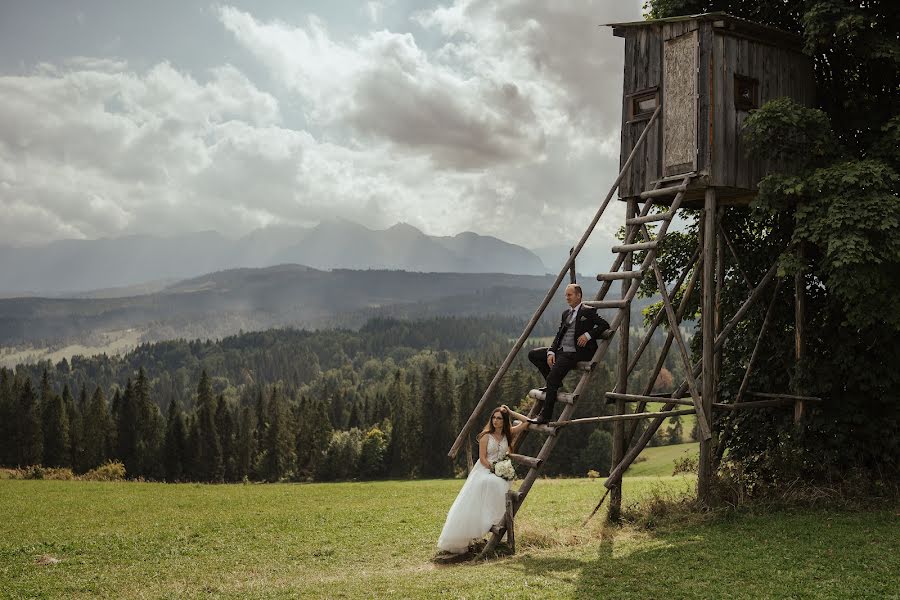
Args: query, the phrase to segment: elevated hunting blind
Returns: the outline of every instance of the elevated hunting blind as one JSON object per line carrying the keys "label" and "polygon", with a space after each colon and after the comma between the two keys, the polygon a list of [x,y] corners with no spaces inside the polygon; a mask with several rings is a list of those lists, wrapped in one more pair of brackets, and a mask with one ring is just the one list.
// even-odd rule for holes
{"label": "elevated hunting blind", "polygon": [[[604,484],[610,497],[609,519],[617,519],[621,508],[623,475],[666,419],[688,414],[695,416],[700,439],[698,498],[708,503],[712,475],[726,445],[715,416],[750,409],[794,409],[794,420],[800,426],[806,406],[821,399],[802,395],[800,379],[792,379],[790,393],[777,390],[750,391],[755,361],[764,345],[772,311],[784,281],[777,277],[777,262],[764,272],[747,273],[729,237],[729,211],[739,211],[754,198],[760,179],[770,171],[786,167],[747,157],[740,129],[749,112],[774,98],[787,97],[805,105],[813,105],[815,88],[811,59],[801,53],[801,39],[793,34],[720,13],[612,24],[613,34],[625,39],[620,173],[539,306],[483,394],[448,454],[453,458],[464,446],[471,464],[472,433],[498,386],[566,277],[575,280],[575,260],[615,194],[627,202],[624,241],[611,249],[615,257],[609,270],[596,275],[601,288],[587,306],[609,311],[609,327],[591,360],[578,363],[579,380],[572,390],[556,397],[565,406],[555,422],[531,425],[512,441],[510,458],[529,470],[518,489],[508,492],[506,517],[491,529],[492,537],[481,555],[486,556],[504,535],[514,550],[514,517],[539,475],[557,440],[570,425],[610,423],[613,427],[612,469]],[[718,379],[724,347],[742,319],[766,298],[768,307],[738,392],[721,398]],[[674,282],[664,279],[657,258],[673,219],[681,207],[699,209],[699,245]],[[613,414],[575,418],[578,399],[586,390],[596,365],[603,359],[615,336],[617,342],[616,387],[603,393],[615,406]],[[633,349],[630,332],[631,305],[644,279],[654,282],[663,306]],[[700,294],[700,358],[695,363],[680,328],[691,295]],[[655,366],[637,391],[631,378],[652,337],[665,320],[667,324],[666,339]],[[800,272],[793,277],[795,304],[795,358],[799,364],[805,353],[804,329],[806,277]],[[685,380],[671,390],[657,392],[654,385],[671,349],[675,347]],[[744,282],[750,293],[733,315],[723,315],[721,293],[728,278]],[[531,433],[546,436],[536,457],[518,454],[524,437]],[[546,398],[544,388],[529,391],[531,417],[539,413]],[[620,296],[611,293],[616,282],[622,283]],[[661,410],[648,410],[657,403],[664,404]]]}
{"label": "elevated hunting blind", "polygon": [[750,111],[775,98],[788,97],[807,106],[813,105],[815,91],[812,60],[801,52],[801,38],[786,32],[720,13],[625,23],[611,24],[613,34],[625,40],[621,150],[621,165],[625,162],[657,106],[662,106],[662,112],[619,187],[619,198],[633,197],[651,188],[660,180],[693,172],[703,176],[694,179],[686,195],[684,206],[702,203],[705,186],[717,187],[720,204],[745,204],[751,200],[761,177],[773,166],[747,156],[741,137],[741,126]]}

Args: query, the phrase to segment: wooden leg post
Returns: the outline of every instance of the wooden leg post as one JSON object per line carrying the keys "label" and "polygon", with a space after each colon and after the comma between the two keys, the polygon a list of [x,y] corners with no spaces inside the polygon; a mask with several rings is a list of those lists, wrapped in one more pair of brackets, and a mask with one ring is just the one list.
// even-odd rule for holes
{"label": "wooden leg post", "polygon": [[[802,378],[802,363],[805,353],[805,339],[804,332],[806,299],[805,288],[805,277],[804,272],[800,271],[795,276],[795,344],[796,376]],[[805,408],[803,400],[795,401],[794,421],[795,425],[799,426],[803,417]],[[793,392],[798,395],[805,393],[799,385],[795,385]],[[798,252],[801,259],[805,257],[804,248],[801,244]]]}
{"label": "wooden leg post", "polygon": [[[703,257],[702,302],[702,389],[701,393],[703,411],[708,423],[712,423],[712,405],[716,397],[715,364],[715,341],[716,337],[715,304],[715,275],[717,263],[716,250],[717,233],[716,222],[717,205],[715,188],[706,188],[703,218]],[[698,499],[706,505],[711,501],[710,492],[712,473],[713,449],[715,437],[708,440],[701,440],[698,470]]]}
{"label": "wooden leg post", "polygon": [[[629,347],[630,309],[623,314],[623,320],[620,326],[617,366],[617,379],[616,390],[620,393],[627,393]],[[618,421],[613,424],[613,444],[611,460],[612,465],[619,464],[625,452],[625,422]],[[608,522],[618,522],[621,516],[622,488],[621,481],[610,490],[610,503],[607,516]],[[627,204],[626,214],[629,219],[637,214],[637,203],[635,199],[630,199]],[[615,400],[615,414],[620,415],[626,411],[626,405],[624,400]],[[622,270],[629,271],[633,268],[632,253],[627,253]],[[622,280],[622,297],[627,296],[630,281]]]}
{"label": "wooden leg post", "polygon": [[506,494],[506,530],[507,542],[511,552],[515,554],[514,511],[514,500],[513,496],[514,492],[511,491]]}

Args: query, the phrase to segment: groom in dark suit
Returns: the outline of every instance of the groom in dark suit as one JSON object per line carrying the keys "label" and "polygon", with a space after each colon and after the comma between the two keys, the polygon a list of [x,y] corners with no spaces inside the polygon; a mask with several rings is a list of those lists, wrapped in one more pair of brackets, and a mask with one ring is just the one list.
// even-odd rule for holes
{"label": "groom in dark suit", "polygon": [[538,369],[546,380],[546,396],[541,414],[529,422],[541,424],[551,421],[554,407],[559,389],[565,376],[580,361],[590,361],[597,349],[597,341],[603,333],[609,329],[609,323],[598,315],[596,309],[582,305],[582,288],[576,284],[569,284],[565,291],[566,302],[571,307],[563,312],[559,329],[551,346],[533,349],[529,353],[529,359]]}

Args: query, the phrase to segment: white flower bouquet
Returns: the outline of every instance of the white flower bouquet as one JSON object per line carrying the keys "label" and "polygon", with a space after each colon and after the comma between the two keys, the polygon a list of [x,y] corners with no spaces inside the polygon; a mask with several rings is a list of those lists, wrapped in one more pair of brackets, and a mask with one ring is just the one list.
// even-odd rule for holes
{"label": "white flower bouquet", "polygon": [[510,459],[505,458],[503,459],[492,463],[491,471],[496,475],[508,481],[513,481],[516,477],[515,469]]}

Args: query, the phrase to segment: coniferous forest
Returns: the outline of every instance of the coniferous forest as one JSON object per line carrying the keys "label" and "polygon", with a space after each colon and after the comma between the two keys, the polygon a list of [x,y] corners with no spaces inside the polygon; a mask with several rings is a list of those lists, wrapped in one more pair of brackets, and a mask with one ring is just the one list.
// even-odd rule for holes
{"label": "coniferous forest", "polygon": [[[39,465],[84,473],[109,461],[122,462],[129,478],[176,482],[301,481],[455,476],[465,471],[465,452],[452,462],[446,453],[523,325],[518,319],[490,318],[440,318],[417,321],[373,319],[359,330],[273,330],[236,335],[217,341],[170,341],[143,345],[125,356],[93,356],[0,369],[0,464],[11,467]],[[546,474],[583,476],[590,468],[604,474],[609,470],[611,435],[605,427],[584,426],[568,430],[545,469]],[[543,383],[523,351],[504,381],[494,402],[527,411],[527,391]],[[579,416],[605,414],[604,392],[611,389],[614,351],[597,370],[589,393],[579,401]],[[674,422],[657,436],[656,443],[676,443],[687,438],[682,422]],[[655,340],[638,367],[647,376],[657,357],[661,340]],[[658,382],[664,386],[678,369],[671,363]],[[539,440],[532,436],[521,450],[527,454]]]}

